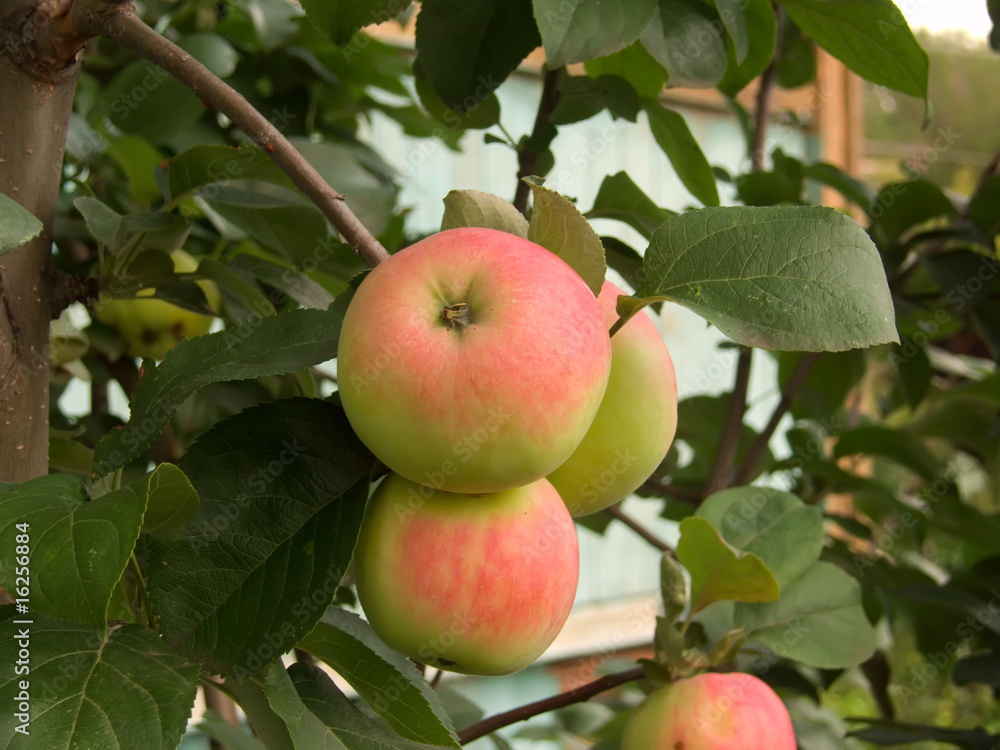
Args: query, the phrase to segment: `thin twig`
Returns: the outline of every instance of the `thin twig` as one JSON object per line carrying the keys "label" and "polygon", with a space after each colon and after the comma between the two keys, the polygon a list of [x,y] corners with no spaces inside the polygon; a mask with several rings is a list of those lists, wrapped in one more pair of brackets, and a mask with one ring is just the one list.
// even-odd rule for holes
{"label": "thin twig", "polygon": [[601,693],[629,682],[645,678],[645,671],[641,666],[621,672],[605,676],[567,692],[495,715],[468,727],[459,733],[459,741],[464,745],[504,727],[547,712],[585,701]]}
{"label": "thin twig", "polygon": [[[756,100],[756,106],[754,116],[753,142],[750,146],[751,169],[756,172],[762,170],[766,156],[766,136],[768,124],[771,114],[771,104],[777,70],[776,59],[772,61],[761,75]],[[777,39],[781,39],[784,16],[782,6],[776,5],[775,10],[777,22]]]}
{"label": "thin twig", "polygon": [[763,454],[781,419],[789,410],[793,401],[810,370],[820,357],[823,352],[808,352],[801,358],[783,390],[781,399],[775,408],[765,428],[757,437],[747,453],[734,478],[734,484],[738,486],[746,483],[750,478],[759,460]]}
{"label": "thin twig", "polygon": [[662,551],[673,554],[674,552],[668,545],[657,537],[640,523],[622,510],[617,506],[611,506],[605,509],[607,513],[620,522],[627,526],[653,546]]}
{"label": "thin twig", "polygon": [[549,124],[549,119],[558,102],[559,97],[558,84],[562,68],[557,68],[546,72],[543,82],[543,86],[532,134],[528,140],[518,151],[518,159],[519,167],[517,177],[518,181],[513,204],[523,215],[526,211],[530,186],[521,179],[534,174],[541,154],[538,148],[544,130]]}
{"label": "thin twig", "polygon": [[322,211],[366,264],[372,267],[389,257],[387,251],[347,206],[343,195],[334,190],[276,128],[238,93],[212,73],[192,56],[146,25],[136,14],[131,3],[114,3],[107,0],[78,0],[74,5],[73,20],[76,30],[94,36],[104,36],[117,42],[171,74],[191,89],[201,99],[210,104],[227,117],[265,151],[290,178],[295,185]]}
{"label": "thin twig", "polygon": [[730,486],[730,477],[741,435],[744,415],[746,411],[746,404],[753,349],[748,347],[741,347],[738,359],[734,385],[721,438],[712,469],[705,491],[705,497]]}

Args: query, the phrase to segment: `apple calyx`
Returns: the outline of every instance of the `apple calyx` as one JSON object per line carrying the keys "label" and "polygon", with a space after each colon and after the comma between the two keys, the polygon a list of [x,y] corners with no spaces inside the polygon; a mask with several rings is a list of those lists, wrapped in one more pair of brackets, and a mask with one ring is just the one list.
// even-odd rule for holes
{"label": "apple calyx", "polygon": [[440,317],[447,323],[450,330],[463,330],[472,323],[471,312],[467,303],[462,302],[446,305],[443,309]]}

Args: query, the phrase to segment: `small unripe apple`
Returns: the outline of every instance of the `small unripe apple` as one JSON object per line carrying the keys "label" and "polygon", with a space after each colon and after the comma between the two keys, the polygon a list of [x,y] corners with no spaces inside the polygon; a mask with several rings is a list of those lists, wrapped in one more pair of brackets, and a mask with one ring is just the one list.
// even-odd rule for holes
{"label": "small unripe apple", "polygon": [[557,493],[545,478],[513,490],[475,496],[448,493],[420,485],[392,473],[383,480],[369,500],[354,557],[358,598],[373,629],[386,644],[417,661],[454,672],[484,675],[510,674],[527,666],[540,656],[562,629],[574,601],[579,575],[578,546],[574,523]]}
{"label": "small unripe apple", "polygon": [[[133,357],[148,357],[160,359],[181,340],[207,333],[212,325],[213,317],[188,310],[161,299],[151,298],[155,292],[152,288],[138,291],[136,299],[112,299],[100,305],[96,314],[99,321],[118,330],[126,344],[126,353]],[[190,273],[197,269],[198,261],[184,250],[175,250],[171,255],[177,273]],[[220,309],[221,295],[216,283],[206,280],[199,280],[195,282],[200,286],[210,307],[215,310]]]}
{"label": "small unripe apple", "polygon": [[754,676],[744,673],[704,673],[676,681],[651,693],[635,711],[626,725],[621,746],[622,750],[796,750],[796,742],[790,717],[782,701],[766,683]]}
{"label": "small unripe apple", "polygon": [[[583,440],[568,460],[548,476],[575,518],[598,511],[624,499],[647,479],[665,458],[676,432],[678,395],[673,362],[660,333],[646,311],[640,311],[612,336],[612,362],[609,382],[597,414]],[[609,329],[619,319],[616,309],[617,297],[626,293],[610,282],[605,281],[599,299]]]}
{"label": "small unripe apple", "polygon": [[592,291],[569,265],[545,248],[516,236],[491,229],[459,228],[440,232],[397,253],[373,269],[358,288],[345,315],[338,348],[338,377],[341,400],[350,423],[366,446],[393,471],[422,484],[452,492],[473,493],[492,492],[523,486],[547,475],[569,457],[591,425],[604,393],[611,364],[611,345],[604,317]]}

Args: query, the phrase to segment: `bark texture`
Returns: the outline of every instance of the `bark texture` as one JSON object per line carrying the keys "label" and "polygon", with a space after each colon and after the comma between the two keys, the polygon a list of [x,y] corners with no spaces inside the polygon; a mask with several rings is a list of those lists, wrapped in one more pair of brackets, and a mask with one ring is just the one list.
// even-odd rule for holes
{"label": "bark texture", "polygon": [[30,5],[14,0],[0,0],[0,190],[44,222],[43,234],[0,259],[0,481],[19,482],[48,473],[48,335],[51,316],[51,260],[52,228],[60,182],[62,161],[78,69],[75,59],[78,42],[58,36],[59,8],[54,4]]}

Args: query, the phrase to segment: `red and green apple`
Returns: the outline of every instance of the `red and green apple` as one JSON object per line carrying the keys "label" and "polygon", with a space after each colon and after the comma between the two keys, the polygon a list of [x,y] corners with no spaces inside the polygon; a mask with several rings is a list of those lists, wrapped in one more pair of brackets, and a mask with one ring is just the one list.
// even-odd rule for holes
{"label": "red and green apple", "polygon": [[[597,414],[582,441],[568,460],[548,476],[575,517],[599,511],[625,498],[645,481],[664,459],[673,440],[677,424],[677,387],[672,359],[657,327],[645,311],[640,311],[612,336],[612,362],[609,382]],[[606,280],[598,298],[609,329],[617,320],[616,303],[623,290]]]}
{"label": "red and green apple", "polygon": [[389,646],[423,663],[456,672],[485,675],[507,674],[520,670],[538,658],[559,634],[570,612],[577,588],[579,571],[578,546],[574,523],[559,496],[545,478],[512,490],[473,496],[443,492],[389,473],[370,498],[355,553],[356,590],[363,609],[373,629]]}
{"label": "red and green apple", "polygon": [[548,475],[571,455],[590,427],[604,394],[611,366],[611,344],[604,316],[594,294],[568,264],[543,247],[511,234],[485,228],[459,228],[443,231],[404,249],[373,269],[360,285],[346,312],[339,343],[338,376],[341,400],[351,424],[363,442],[390,469],[414,481],[451,492],[474,493],[495,492],[528,484]]}

